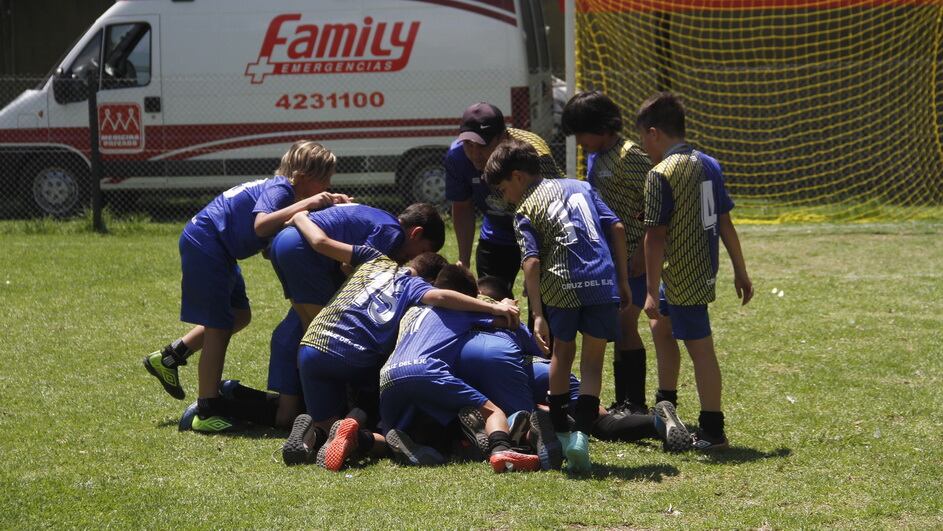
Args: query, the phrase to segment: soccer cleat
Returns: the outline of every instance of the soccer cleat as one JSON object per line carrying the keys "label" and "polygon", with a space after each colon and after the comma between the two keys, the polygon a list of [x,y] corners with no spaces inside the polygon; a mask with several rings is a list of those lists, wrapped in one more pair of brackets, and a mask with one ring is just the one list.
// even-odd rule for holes
{"label": "soccer cleat", "polygon": [[531,422],[531,414],[526,411],[519,411],[508,417],[509,429],[509,436],[514,445],[521,445],[522,443],[526,443],[525,438],[530,428]]}
{"label": "soccer cleat", "polygon": [[191,430],[206,433],[214,433],[236,431],[243,426],[224,416],[215,415],[202,418],[198,415],[198,407],[196,401],[187,407],[178,424],[178,431],[185,431]]}
{"label": "soccer cleat", "polygon": [[143,359],[143,364],[146,370],[157,379],[162,385],[167,393],[176,399],[181,400],[185,398],[185,392],[179,382],[177,365],[170,367],[163,362],[166,359],[174,363],[172,356],[164,356],[162,351],[157,351],[150,354]]}
{"label": "soccer cleat", "polygon": [[576,431],[571,433],[569,443],[566,448],[565,453],[568,465],[567,466],[568,471],[574,473],[587,473],[592,471],[591,462],[589,456],[589,437],[585,432]]}
{"label": "soccer cleat", "polygon": [[391,450],[395,461],[401,464],[409,466],[435,466],[445,464],[446,460],[444,456],[432,447],[419,444],[415,442],[404,432],[396,429],[392,429],[387,433],[386,438],[387,444]]}
{"label": "soccer cleat", "polygon": [[459,412],[458,416],[462,430],[465,435],[472,444],[477,447],[481,454],[481,459],[489,455],[490,446],[488,438],[485,432],[485,422],[480,412],[476,408],[466,407]]}
{"label": "soccer cleat", "polygon": [[696,433],[691,436],[691,446],[694,450],[708,452],[729,449],[729,440],[724,436],[719,437],[714,437],[707,434],[703,430],[699,429]]}
{"label": "soccer cleat", "polygon": [[240,380],[230,379],[221,380],[218,387],[220,396],[227,399],[236,399],[237,388],[241,387]]}
{"label": "soccer cleat", "polygon": [[539,457],[535,455],[521,453],[513,450],[506,450],[493,453],[489,458],[489,462],[494,472],[499,473],[514,471],[536,471],[541,469],[541,463]]}
{"label": "soccer cleat", "polygon": [[282,452],[283,460],[287,466],[310,463],[316,459],[317,452],[325,442],[323,438],[323,432],[315,429],[312,418],[306,414],[301,414],[295,418],[291,432],[283,445]]}
{"label": "soccer cleat", "polygon": [[562,466],[564,447],[554,431],[550,415],[547,411],[538,408],[530,416],[531,429],[529,433],[529,438],[531,445],[537,453],[542,470],[559,470]]}
{"label": "soccer cleat", "polygon": [[357,436],[359,428],[358,420],[351,418],[345,418],[337,421],[332,425],[329,435],[325,443],[318,451],[316,460],[319,466],[335,472],[340,470],[347,458],[352,455],[358,446]]}
{"label": "soccer cleat", "polygon": [[629,415],[646,415],[653,414],[647,405],[643,403],[639,404],[626,400],[621,402],[615,402],[608,407],[606,412],[618,417]]}
{"label": "soccer cleat", "polygon": [[668,401],[663,401],[656,404],[654,408],[654,424],[657,431],[663,442],[663,450],[671,452],[680,452],[688,450],[692,447],[692,442],[691,435],[687,429],[678,417],[675,409],[672,403]]}

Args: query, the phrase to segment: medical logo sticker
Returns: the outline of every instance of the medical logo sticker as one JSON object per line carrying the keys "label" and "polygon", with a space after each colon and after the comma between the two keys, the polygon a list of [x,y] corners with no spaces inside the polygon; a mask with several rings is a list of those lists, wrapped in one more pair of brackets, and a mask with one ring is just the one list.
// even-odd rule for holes
{"label": "medical logo sticker", "polygon": [[289,13],[276,16],[270,22],[256,60],[247,64],[245,74],[253,84],[261,84],[267,76],[288,75],[367,73],[379,73],[399,71],[406,67],[411,55],[421,23],[417,21],[377,21],[368,16],[357,22],[345,22],[318,24],[303,22],[301,13]]}
{"label": "medical logo sticker", "polygon": [[99,132],[99,146],[102,153],[134,153],[144,151],[144,131],[141,120],[142,116],[140,104],[132,103],[108,103],[99,105],[98,110]]}

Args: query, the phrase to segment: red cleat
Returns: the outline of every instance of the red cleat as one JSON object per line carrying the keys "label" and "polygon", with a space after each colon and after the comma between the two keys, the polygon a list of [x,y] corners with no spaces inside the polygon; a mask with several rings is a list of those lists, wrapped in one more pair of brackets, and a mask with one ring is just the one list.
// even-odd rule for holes
{"label": "red cleat", "polygon": [[501,473],[511,471],[536,471],[541,469],[540,459],[537,455],[525,454],[510,450],[493,453],[489,459],[491,466],[495,473]]}
{"label": "red cleat", "polygon": [[346,460],[358,447],[357,435],[359,430],[359,422],[352,418],[345,418],[335,422],[332,426],[328,439],[318,452],[317,463],[324,468],[335,472],[340,470]]}

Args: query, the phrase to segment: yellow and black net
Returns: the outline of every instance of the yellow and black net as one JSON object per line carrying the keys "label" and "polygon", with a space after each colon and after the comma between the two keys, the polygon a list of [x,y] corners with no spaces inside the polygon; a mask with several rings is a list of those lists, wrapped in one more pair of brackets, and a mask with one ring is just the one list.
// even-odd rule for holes
{"label": "yellow and black net", "polygon": [[623,109],[627,135],[634,135],[634,116],[641,102],[659,90],[672,90],[686,103],[688,141],[721,161],[729,191],[737,202],[736,219],[761,222],[943,218],[943,73],[941,41],[943,30],[943,0],[625,0],[576,0],[577,88],[606,91]]}

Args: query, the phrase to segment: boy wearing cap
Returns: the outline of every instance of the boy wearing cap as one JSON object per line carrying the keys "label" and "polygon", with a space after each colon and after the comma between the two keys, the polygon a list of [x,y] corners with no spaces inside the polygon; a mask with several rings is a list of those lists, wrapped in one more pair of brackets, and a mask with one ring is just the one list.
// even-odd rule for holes
{"label": "boy wearing cap", "polygon": [[481,101],[468,107],[463,114],[460,126],[460,135],[453,143],[443,160],[446,171],[446,198],[452,202],[452,213],[461,264],[469,266],[474,235],[476,208],[484,214],[475,259],[477,276],[498,276],[512,289],[519,269],[520,253],[513,231],[513,210],[497,192],[493,192],[482,178],[482,173],[489,156],[500,143],[511,138],[533,146],[539,156],[541,178],[557,178],[563,176],[550,153],[547,143],[537,135],[520,129],[506,127],[503,113],[496,106]]}

